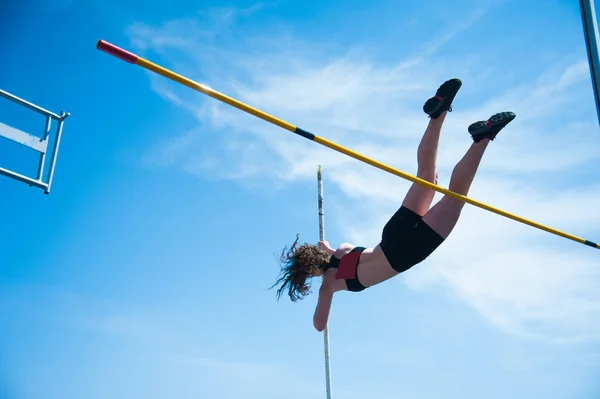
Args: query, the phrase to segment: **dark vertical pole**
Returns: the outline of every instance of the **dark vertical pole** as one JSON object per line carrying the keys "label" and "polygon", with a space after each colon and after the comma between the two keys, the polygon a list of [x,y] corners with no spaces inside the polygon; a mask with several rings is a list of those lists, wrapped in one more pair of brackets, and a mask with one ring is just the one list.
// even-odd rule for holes
{"label": "dark vertical pole", "polygon": [[580,0],[580,6],[583,26],[588,59],[597,112],[598,120],[600,124],[600,104],[599,100],[600,86],[600,60],[598,44],[599,40],[598,35],[598,30],[595,12],[594,1],[592,0]]}

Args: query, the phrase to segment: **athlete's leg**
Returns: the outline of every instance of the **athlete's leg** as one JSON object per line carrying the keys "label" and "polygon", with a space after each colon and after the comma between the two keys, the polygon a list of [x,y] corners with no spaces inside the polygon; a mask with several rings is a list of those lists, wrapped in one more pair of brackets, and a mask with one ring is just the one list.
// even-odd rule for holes
{"label": "athlete's leg", "polygon": [[[467,195],[470,187],[486,148],[489,143],[489,139],[485,139],[477,143],[473,143],[465,155],[453,170],[450,182],[449,190],[463,195]],[[424,222],[445,239],[450,233],[455,226],[459,218],[465,203],[446,194],[442,199],[427,212],[423,218]]]}
{"label": "athlete's leg", "polygon": [[[437,184],[437,169],[436,165],[437,153],[441,129],[447,112],[444,112],[436,119],[431,118],[417,151],[417,177],[430,182]],[[425,187],[416,183],[413,183],[406,195],[402,204],[405,207],[422,216],[428,211],[435,194],[434,190]]]}
{"label": "athlete's leg", "polygon": [[[430,182],[437,184],[437,172],[436,161],[441,129],[447,113],[451,109],[452,101],[463,83],[458,79],[452,79],[443,83],[438,89],[435,96],[427,100],[423,108],[425,113],[427,113],[431,118],[419,145],[417,153],[417,177]],[[403,206],[422,216],[428,211],[435,194],[434,190],[422,186],[414,182],[403,201]]]}
{"label": "athlete's leg", "polygon": [[[466,196],[468,193],[481,161],[489,142],[495,138],[496,134],[510,122],[514,119],[515,114],[508,112],[493,115],[488,121],[476,122],[468,128],[473,137],[474,142],[461,160],[455,167],[452,174],[450,183],[449,190]],[[423,220],[427,224],[443,238],[447,238],[455,226],[459,218],[465,203],[462,201],[447,195],[446,195],[424,215]]]}

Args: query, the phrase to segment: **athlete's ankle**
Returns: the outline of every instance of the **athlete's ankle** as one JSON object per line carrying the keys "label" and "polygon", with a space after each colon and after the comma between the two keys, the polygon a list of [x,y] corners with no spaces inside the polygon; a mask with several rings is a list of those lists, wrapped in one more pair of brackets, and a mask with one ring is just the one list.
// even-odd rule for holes
{"label": "athlete's ankle", "polygon": [[435,118],[430,116],[429,119],[429,126],[434,126],[439,128],[439,126],[441,126],[445,119],[447,111],[444,112],[444,113]]}

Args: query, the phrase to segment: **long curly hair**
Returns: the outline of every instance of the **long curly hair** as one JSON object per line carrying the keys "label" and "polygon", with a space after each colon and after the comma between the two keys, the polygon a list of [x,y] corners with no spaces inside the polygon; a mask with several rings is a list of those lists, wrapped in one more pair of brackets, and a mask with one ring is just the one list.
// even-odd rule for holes
{"label": "long curly hair", "polygon": [[286,246],[283,250],[280,257],[281,269],[278,279],[272,287],[281,284],[277,292],[277,299],[279,300],[286,289],[292,303],[302,299],[311,292],[310,285],[307,280],[313,277],[322,276],[326,265],[330,258],[328,254],[317,246],[308,243],[298,246],[299,236],[297,234],[296,239],[290,248]]}

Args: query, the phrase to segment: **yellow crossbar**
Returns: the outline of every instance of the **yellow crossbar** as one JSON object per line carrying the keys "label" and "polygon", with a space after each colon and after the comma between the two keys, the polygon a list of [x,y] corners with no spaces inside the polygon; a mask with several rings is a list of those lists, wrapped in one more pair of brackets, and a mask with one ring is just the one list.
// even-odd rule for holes
{"label": "yellow crossbar", "polygon": [[480,208],[530,226],[585,245],[593,248],[600,249],[600,244],[560,231],[480,202],[404,172],[370,158],[316,135],[225,95],[176,73],[105,41],[99,40],[96,48],[129,63],[135,64],[220,101],[315,142],[397,176],[455,198]]}

